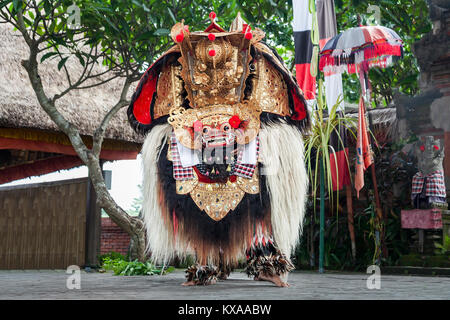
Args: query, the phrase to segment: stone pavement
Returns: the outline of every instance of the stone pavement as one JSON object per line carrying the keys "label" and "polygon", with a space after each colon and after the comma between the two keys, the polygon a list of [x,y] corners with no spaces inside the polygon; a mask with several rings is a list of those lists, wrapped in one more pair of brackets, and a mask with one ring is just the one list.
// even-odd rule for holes
{"label": "stone pavement", "polygon": [[88,273],[81,271],[81,288],[69,290],[66,285],[69,275],[63,270],[34,270],[18,271],[0,270],[0,299],[134,299],[195,300],[199,299],[212,300],[268,300],[337,299],[380,299],[385,300],[408,299],[450,299],[450,278],[442,277],[401,276],[381,275],[381,289],[367,289],[367,280],[370,275],[359,273],[331,273],[319,274],[315,272],[295,272],[290,274],[289,278],[290,288],[278,288],[268,283],[250,280],[245,274],[237,272],[232,273],[229,279],[210,286],[202,287],[184,287],[180,285],[184,279],[184,272],[179,270],[164,276],[115,276],[110,273]]}

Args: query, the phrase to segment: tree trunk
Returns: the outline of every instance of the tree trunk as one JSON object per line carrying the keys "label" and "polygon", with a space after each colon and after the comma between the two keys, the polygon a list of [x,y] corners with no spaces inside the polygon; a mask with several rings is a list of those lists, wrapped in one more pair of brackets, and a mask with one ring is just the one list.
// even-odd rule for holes
{"label": "tree trunk", "polygon": [[99,161],[91,154],[89,154],[89,159],[88,164],[90,177],[93,183],[94,188],[97,194],[97,201],[110,217],[114,223],[115,223],[128,234],[129,234],[131,239],[130,246],[135,249],[130,251],[130,258],[133,260],[137,259],[142,262],[146,262],[145,247],[145,232],[143,222],[140,217],[133,217],[129,215],[120,207],[116,203],[111,196],[106,187],[103,177]]}
{"label": "tree trunk", "polygon": [[137,260],[143,262],[147,261],[147,256],[145,250],[146,245],[145,238],[145,232],[142,231],[137,233],[133,236],[131,237],[130,246],[129,256],[131,261]]}
{"label": "tree trunk", "polygon": [[121,96],[118,102],[108,113],[103,120],[101,124],[93,135],[93,146],[91,150],[86,146],[81,138],[78,128],[67,120],[58,110],[55,104],[57,95],[51,99],[47,95],[44,89],[38,69],[38,62],[39,42],[29,35],[23,19],[22,10],[18,10],[17,17],[18,29],[22,34],[30,50],[28,59],[22,61],[23,66],[27,72],[32,86],[40,105],[62,132],[68,136],[73,147],[77,154],[89,170],[89,177],[91,181],[97,197],[97,202],[101,208],[103,208],[113,221],[129,235],[137,244],[137,256],[139,260],[145,261],[145,243],[143,223],[140,218],[129,216],[114,200],[107,189],[103,176],[99,157],[105,131],[110,119],[123,107],[127,105],[126,97],[130,85],[132,81],[127,78],[122,89]]}

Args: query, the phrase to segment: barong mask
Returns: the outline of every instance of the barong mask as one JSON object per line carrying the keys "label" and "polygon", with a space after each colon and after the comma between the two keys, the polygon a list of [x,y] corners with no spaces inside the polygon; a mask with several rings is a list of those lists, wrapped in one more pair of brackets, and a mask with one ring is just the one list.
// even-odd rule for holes
{"label": "barong mask", "polygon": [[266,34],[258,28],[253,29],[237,16],[228,33],[215,22],[215,14],[211,13],[209,26],[204,32],[191,32],[183,22],[173,25],[170,35],[175,44],[146,71],[137,88],[128,111],[129,121],[138,131],[145,132],[157,124],[168,122],[173,129],[169,145],[168,159],[173,162],[177,194],[190,194],[197,206],[215,220],[221,220],[230,210],[234,210],[246,193],[259,194],[258,166],[259,158],[258,134],[261,126],[261,116],[270,119],[272,114],[299,127],[307,127],[308,119],[303,96],[294,79],[276,53],[261,41]]}

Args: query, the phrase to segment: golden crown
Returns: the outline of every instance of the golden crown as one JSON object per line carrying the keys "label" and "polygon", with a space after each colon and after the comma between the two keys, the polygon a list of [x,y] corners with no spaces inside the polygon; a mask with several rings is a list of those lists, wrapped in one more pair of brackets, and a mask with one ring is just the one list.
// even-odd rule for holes
{"label": "golden crown", "polygon": [[252,103],[247,104],[258,106],[261,111],[274,113],[284,116],[289,115],[289,102],[287,94],[287,86],[281,74],[265,59],[260,59],[251,64],[250,46],[259,43],[266,34],[258,28],[253,29],[242,20],[239,13],[227,33],[215,21],[215,13],[210,14],[211,24],[204,32],[190,32],[188,27],[183,22],[175,24],[171,31],[171,36],[176,44],[181,56],[178,60],[179,65],[172,64],[164,67],[161,72],[157,87],[158,96],[154,108],[155,117],[170,114],[170,109],[182,106],[182,91],[185,90],[191,108],[200,108],[218,105],[233,105],[243,103],[246,80],[251,76],[252,93],[247,99]]}

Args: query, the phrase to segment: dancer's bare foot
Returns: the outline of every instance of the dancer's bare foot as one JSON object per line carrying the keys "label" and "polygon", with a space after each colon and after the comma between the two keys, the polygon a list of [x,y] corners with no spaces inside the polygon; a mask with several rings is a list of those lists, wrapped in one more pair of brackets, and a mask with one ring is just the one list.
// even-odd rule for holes
{"label": "dancer's bare foot", "polygon": [[276,286],[281,287],[289,287],[289,285],[287,282],[283,282],[280,277],[281,276],[276,275],[270,276],[263,273],[260,273],[259,277],[255,277],[254,280],[259,281],[268,281],[274,283]]}
{"label": "dancer's bare foot", "polygon": [[266,279],[262,279],[261,277],[255,276],[254,279],[256,281],[266,281]]}

